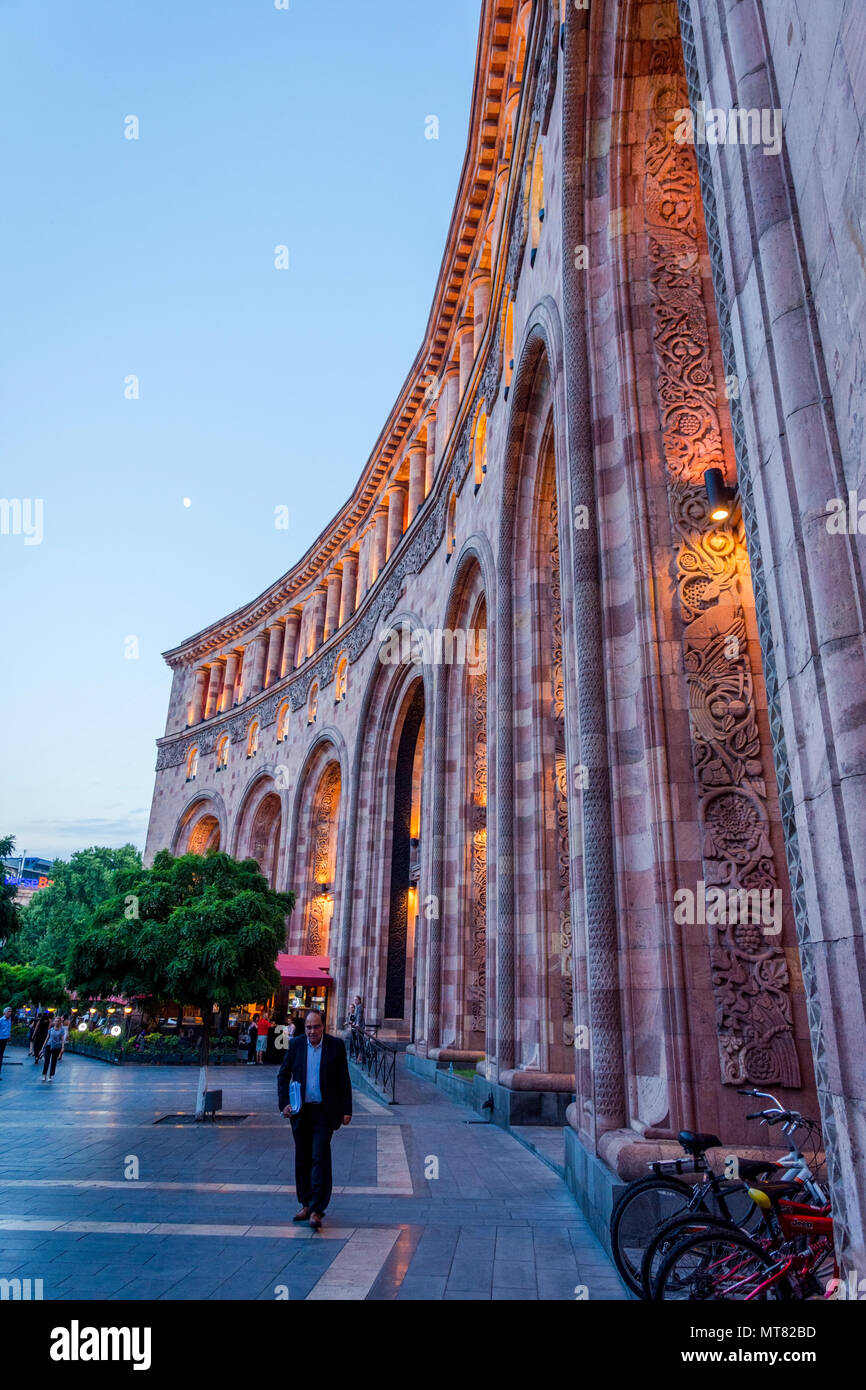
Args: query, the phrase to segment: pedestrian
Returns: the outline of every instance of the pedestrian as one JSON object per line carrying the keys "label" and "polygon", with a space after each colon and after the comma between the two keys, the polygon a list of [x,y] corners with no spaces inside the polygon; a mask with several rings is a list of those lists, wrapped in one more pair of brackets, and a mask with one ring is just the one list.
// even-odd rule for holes
{"label": "pedestrian", "polygon": [[34,1058],[34,1064],[38,1064],[41,1054],[50,1026],[50,1019],[48,1013],[41,1013],[37,1019],[32,1036],[32,1054]]}
{"label": "pedestrian", "polygon": [[30,1020],[28,1030],[28,1055],[32,1056],[34,1052],[33,1041],[35,1032],[38,1022],[38,1013]]}
{"label": "pedestrian", "polygon": [[44,1062],[42,1078],[43,1082],[53,1082],[57,1062],[62,1052],[64,1037],[62,1027],[59,1020],[53,1022],[48,1031],[44,1046]]}
{"label": "pedestrian", "polygon": [[247,1065],[255,1065],[256,1059],[259,1014],[255,1013],[248,1029],[248,1040]]}
{"label": "pedestrian", "polygon": [[257,1064],[264,1064],[266,1051],[268,1042],[268,1033],[271,1026],[266,1012],[259,1020],[256,1043],[255,1058]]}
{"label": "pedestrian", "polygon": [[365,1024],[365,1018],[364,1009],[361,996],[355,995],[352,1013],[352,1022],[354,1027],[358,1029],[363,1029]]}
{"label": "pedestrian", "polygon": [[2,1077],[2,1067],[3,1059],[7,1043],[11,1037],[12,1021],[12,1010],[11,1006],[7,1006],[0,1017],[0,1077]]}
{"label": "pedestrian", "polygon": [[[278,1100],[281,1113],[291,1121],[295,1150],[295,1174],[297,1198],[301,1205],[293,1220],[298,1222],[308,1220],[315,1231],[320,1229],[332,1192],[331,1142],[333,1133],[352,1119],[352,1092],[345,1046],[342,1040],[325,1033],[321,1013],[312,1010],[306,1014],[304,1034],[291,1040],[278,1077]],[[291,1105],[292,1083],[298,1083],[294,1094],[295,1106]]]}
{"label": "pedestrian", "polygon": [[61,1016],[59,1021],[63,1036],[63,1040],[60,1055],[58,1061],[62,1060],[68,1040],[69,1032],[69,1020],[67,1016]]}

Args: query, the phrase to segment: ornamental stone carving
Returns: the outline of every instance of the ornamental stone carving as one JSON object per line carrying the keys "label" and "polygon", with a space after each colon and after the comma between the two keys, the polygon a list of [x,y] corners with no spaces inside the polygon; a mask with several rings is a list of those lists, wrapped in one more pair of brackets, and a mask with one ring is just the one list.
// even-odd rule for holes
{"label": "ornamental stone carving", "polygon": [[[788,967],[776,928],[755,912],[757,902],[772,901],[780,924],[778,877],[772,848],[752,673],[749,661],[744,599],[751,604],[748,560],[742,531],[717,527],[707,518],[702,476],[707,467],[725,468],[725,451],[718,411],[700,264],[701,245],[700,196],[693,150],[675,140],[676,112],[688,105],[680,44],[673,27],[658,25],[654,35],[651,65],[652,117],[646,142],[644,198],[653,306],[657,385],[667,470],[668,499],[673,531],[677,538],[676,573],[683,632],[684,671],[688,685],[692,761],[698,797],[705,892],[719,888],[734,911],[706,911],[722,1080],[729,1085],[753,1082],[797,1087],[801,1082],[794,1042]],[[766,898],[745,897],[755,890]]]}

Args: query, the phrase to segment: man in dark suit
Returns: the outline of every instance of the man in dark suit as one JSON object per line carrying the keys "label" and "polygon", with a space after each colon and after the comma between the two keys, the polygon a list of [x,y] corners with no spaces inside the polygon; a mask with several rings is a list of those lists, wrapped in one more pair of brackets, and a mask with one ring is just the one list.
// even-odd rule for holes
{"label": "man in dark suit", "polygon": [[[278,1076],[278,1100],[281,1113],[290,1119],[295,1143],[295,1172],[297,1196],[301,1206],[293,1219],[300,1222],[309,1219],[315,1230],[320,1228],[332,1191],[332,1170],[330,1146],[333,1133],[352,1119],[352,1094],[345,1046],[341,1039],[325,1034],[321,1014],[311,1010],[305,1017],[304,1035],[291,1039]],[[300,1109],[293,1111],[289,1101],[289,1088],[292,1081],[299,1082],[301,1094]]]}

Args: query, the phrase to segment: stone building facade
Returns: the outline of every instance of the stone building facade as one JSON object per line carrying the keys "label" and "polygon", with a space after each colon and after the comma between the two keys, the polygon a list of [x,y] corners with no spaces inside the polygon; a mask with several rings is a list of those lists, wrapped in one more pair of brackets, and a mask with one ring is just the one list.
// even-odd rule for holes
{"label": "stone building facade", "polygon": [[[866,1016],[864,1012],[864,593],[856,492],[863,480],[866,13],[856,0],[524,0],[484,0],[466,157],[424,342],[352,496],[297,565],[255,600],[165,654],[174,676],[165,735],[160,741],[147,852],[220,849],[257,859],[274,886],[297,891],[286,950],[330,957],[339,1015],[356,991],[422,1070],[449,1060],[476,1061],[478,1101],[492,1094],[497,1119],[564,1124],[571,1183],[600,1222],[614,1182],[672,1147],[680,1126],[716,1131],[732,1147],[757,1142],[736,1087],[757,1084],[805,1112],[820,1110],[841,1245],[850,1264],[866,1269]],[[734,491],[711,516],[712,477]]]}

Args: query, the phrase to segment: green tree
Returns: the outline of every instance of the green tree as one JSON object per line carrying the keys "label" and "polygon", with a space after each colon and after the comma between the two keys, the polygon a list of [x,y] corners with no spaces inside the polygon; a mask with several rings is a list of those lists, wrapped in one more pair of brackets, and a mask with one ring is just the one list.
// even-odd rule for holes
{"label": "green tree", "polygon": [[151,868],[123,875],[118,892],[98,907],[87,930],[72,945],[68,972],[70,983],[81,995],[95,997],[115,995],[152,997],[161,1003],[194,1004],[204,1020],[196,1117],[203,1116],[213,1005],[223,1007],[268,999],[279,984],[274,962],[285,937],[285,918],[294,909],[294,893],[280,894],[271,889],[252,858],[239,862],[221,852],[177,857],[161,850]]}
{"label": "green tree", "polygon": [[68,861],[56,860],[52,870],[53,883],[35,893],[27,906],[21,910],[21,929],[3,956],[11,963],[45,964],[55,970],[64,970],[72,944],[90,926],[96,907],[116,893],[126,874],[141,871],[141,854],[132,844],[117,848],[95,846],[75,852]]}
{"label": "green tree", "polygon": [[14,1009],[29,1004],[57,1007],[65,1011],[70,1005],[63,975],[44,966],[12,965],[0,961],[0,1010],[10,1004]]}
{"label": "green tree", "polygon": [[[0,938],[0,949],[19,933],[21,925],[21,913],[15,901],[17,886],[13,884],[6,884],[4,872],[0,877]],[[10,856],[14,853],[15,840],[14,836],[0,837],[0,860]]]}

